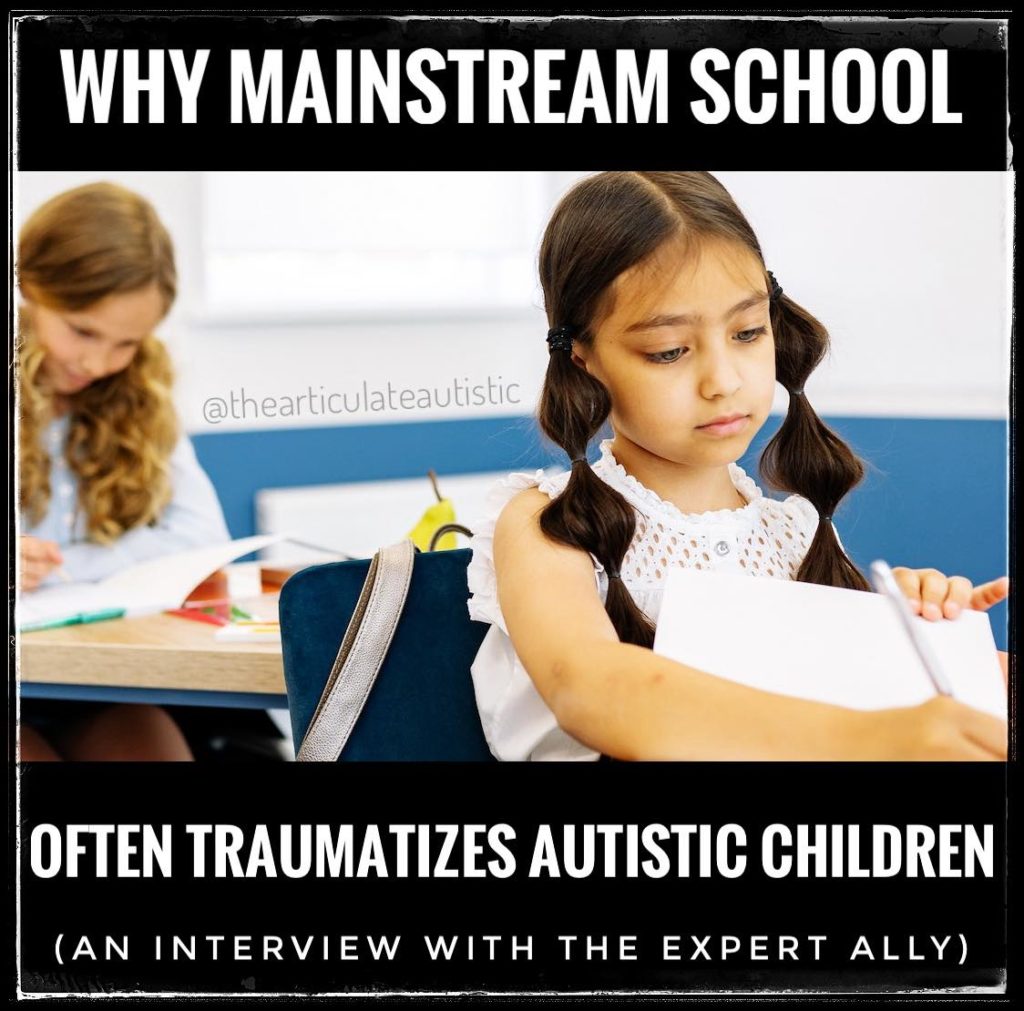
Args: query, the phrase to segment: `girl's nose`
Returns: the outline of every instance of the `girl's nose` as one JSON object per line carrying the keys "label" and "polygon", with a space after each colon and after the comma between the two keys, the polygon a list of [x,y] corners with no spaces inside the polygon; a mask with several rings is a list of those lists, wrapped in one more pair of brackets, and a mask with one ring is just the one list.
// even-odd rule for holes
{"label": "girl's nose", "polygon": [[104,374],[104,364],[101,354],[94,354],[79,361],[78,371],[94,379],[98,378]]}
{"label": "girl's nose", "polygon": [[736,393],[742,385],[741,377],[730,356],[726,351],[713,350],[708,352],[703,356],[703,366],[700,378],[700,395],[706,399],[726,398]]}

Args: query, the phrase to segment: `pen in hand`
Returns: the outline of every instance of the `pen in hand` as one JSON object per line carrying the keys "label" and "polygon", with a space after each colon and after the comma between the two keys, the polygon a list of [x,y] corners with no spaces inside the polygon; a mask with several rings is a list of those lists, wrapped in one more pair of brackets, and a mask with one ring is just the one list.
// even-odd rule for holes
{"label": "pen in hand", "polygon": [[952,688],[930,646],[924,637],[906,598],[900,589],[889,565],[880,559],[870,564],[870,574],[871,582],[876,591],[888,597],[894,605],[906,633],[936,690],[941,695],[952,696]]}

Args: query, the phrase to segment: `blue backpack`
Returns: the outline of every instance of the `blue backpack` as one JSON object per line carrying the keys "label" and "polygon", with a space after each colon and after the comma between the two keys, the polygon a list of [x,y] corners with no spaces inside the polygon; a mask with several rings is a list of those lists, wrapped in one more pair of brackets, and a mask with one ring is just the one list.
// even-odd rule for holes
{"label": "blue backpack", "polygon": [[279,604],[285,678],[294,738],[300,760],[387,761],[495,761],[485,740],[478,713],[470,668],[489,626],[469,619],[467,571],[472,549],[420,552],[408,540],[381,550],[374,558],[320,564],[297,572],[282,587]]}

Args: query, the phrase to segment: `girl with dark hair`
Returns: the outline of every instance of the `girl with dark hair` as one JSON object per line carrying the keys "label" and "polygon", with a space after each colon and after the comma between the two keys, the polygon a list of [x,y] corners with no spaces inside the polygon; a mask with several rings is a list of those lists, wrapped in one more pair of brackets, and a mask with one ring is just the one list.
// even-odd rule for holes
{"label": "girl with dark hair", "polygon": [[[556,476],[512,474],[492,491],[487,518],[477,529],[469,575],[471,617],[493,624],[472,667],[478,705],[490,748],[501,759],[812,759],[1005,759],[1006,723],[942,696],[915,707],[865,712],[750,689],[656,655],[651,650],[667,570],[681,566],[867,590],[867,582],[844,552],[831,520],[840,502],[862,477],[862,463],[817,416],[804,393],[804,384],[829,347],[824,326],[788,295],[767,268],[752,228],[722,184],[705,172],[608,172],[585,178],[563,197],[546,229],[539,257],[549,327],[549,363],[538,412],[542,431],[568,453],[571,469]],[[934,571],[899,569],[897,578],[920,615],[953,618],[965,607],[984,609],[1007,596],[1006,579],[979,586]],[[792,495],[783,501],[768,498],[736,464],[768,417],[777,381],[789,392],[788,414],[760,458],[764,479]],[[597,462],[588,462],[587,447],[608,420],[615,436],[600,443]]]}

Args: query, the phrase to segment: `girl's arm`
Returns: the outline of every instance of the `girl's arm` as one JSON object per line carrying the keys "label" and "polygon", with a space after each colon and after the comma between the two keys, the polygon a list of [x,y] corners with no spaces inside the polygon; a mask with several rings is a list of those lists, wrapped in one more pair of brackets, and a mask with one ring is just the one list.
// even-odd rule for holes
{"label": "girl's arm", "polygon": [[829,760],[1006,758],[1006,725],[1000,720],[942,697],[916,707],[865,712],[784,696],[742,686],[657,655],[647,649],[619,642],[598,594],[591,560],[587,553],[548,541],[539,528],[539,513],[550,499],[537,489],[528,489],[512,499],[502,512],[495,529],[494,550],[500,607],[518,656],[563,730],[590,747],[615,758],[645,760],[693,759],[698,760]]}
{"label": "girl's arm", "polygon": [[[169,460],[172,498],[154,526],[142,526],[129,531],[112,544],[106,545],[84,542],[68,545],[62,549],[63,565],[74,580],[96,581],[136,563],[170,553],[224,542],[230,538],[217,495],[208,477],[199,464],[190,440],[182,434]],[[53,584],[56,579],[52,574],[46,583]]]}

